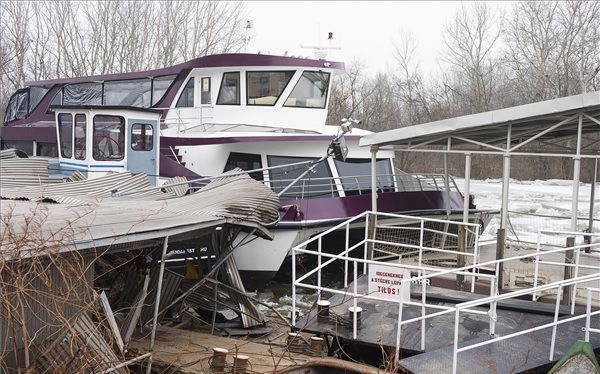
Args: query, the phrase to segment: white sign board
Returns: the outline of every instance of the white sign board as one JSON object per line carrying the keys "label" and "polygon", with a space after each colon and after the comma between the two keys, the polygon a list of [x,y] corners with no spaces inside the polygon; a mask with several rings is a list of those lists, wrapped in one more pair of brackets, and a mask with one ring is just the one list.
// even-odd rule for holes
{"label": "white sign board", "polygon": [[[382,264],[369,264],[368,278],[368,291],[369,295],[385,299],[399,301],[410,301],[410,291],[411,277],[409,269]],[[403,284],[401,282],[405,280]]]}

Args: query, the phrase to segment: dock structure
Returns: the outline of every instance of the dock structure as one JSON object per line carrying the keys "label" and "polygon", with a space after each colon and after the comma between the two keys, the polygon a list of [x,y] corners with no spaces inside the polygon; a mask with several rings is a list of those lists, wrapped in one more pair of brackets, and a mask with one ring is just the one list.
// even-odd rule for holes
{"label": "dock structure", "polygon": [[[328,317],[319,317],[316,305],[294,325],[297,330],[326,337],[331,355],[338,349],[347,350],[357,359],[366,359],[356,352],[395,351],[398,320],[398,305],[371,299],[361,299],[358,304],[362,311],[356,338],[353,338],[353,321],[349,309],[353,298],[338,294],[328,299],[330,305]],[[475,374],[523,372],[529,370],[544,369],[553,361],[549,361],[549,349],[552,343],[552,329],[550,328],[470,350],[458,355],[457,372],[462,373],[467,372]],[[408,324],[401,332],[398,367],[408,373],[448,373],[452,371],[453,343],[455,328],[454,313],[430,318],[425,325],[425,350],[421,349],[421,323]],[[489,319],[481,315],[466,314],[460,317],[457,333],[459,346],[476,344],[520,332],[532,327],[553,323],[555,305],[527,300],[510,299],[497,304],[496,336],[490,336]],[[586,332],[581,329],[585,322],[581,320],[563,323],[557,327],[554,351],[554,362],[566,353],[576,340],[583,340]],[[429,303],[452,308],[461,303],[475,300],[477,296],[469,292],[452,290],[436,287],[429,287],[426,298]],[[418,318],[421,314],[421,308],[416,306],[405,306],[402,315],[403,320]],[[569,307],[560,306],[558,320],[563,321],[571,317]],[[358,280],[358,289],[361,294],[367,290],[367,276],[361,276]],[[589,340],[594,349],[600,349],[600,334],[593,334]],[[412,285],[411,293],[416,301],[421,298],[420,285]],[[600,318],[594,318],[591,328],[600,329]],[[486,314],[489,309],[489,304],[475,309]],[[576,307],[578,314],[585,313],[585,307]],[[431,308],[427,308],[426,314],[436,312]]]}
{"label": "dock structure", "polygon": [[[585,251],[586,245],[546,250],[540,249],[513,257],[482,262],[478,248],[479,228],[473,224],[447,221],[446,232],[429,229],[429,223],[441,221],[427,218],[398,216],[396,225],[390,225],[390,219],[378,220],[379,213],[367,212],[362,216],[341,224],[332,230],[357,230],[356,222],[364,223],[365,238],[357,243],[348,243],[340,254],[327,254],[321,245],[327,232],[295,247],[293,251],[293,266],[296,266],[296,256],[316,256],[318,267],[300,275],[293,269],[293,295],[298,287],[315,290],[315,304],[307,314],[294,321],[294,329],[324,337],[330,354],[366,361],[371,365],[397,369],[407,373],[498,373],[545,372],[579,340],[589,342],[596,351],[600,351],[600,267],[597,261],[587,264],[580,262],[580,253]],[[498,282],[501,266],[516,261],[531,266],[533,284],[499,292]],[[537,275],[542,266],[555,266],[562,275],[564,267],[572,268],[573,276],[549,283],[542,282]],[[336,267],[344,270],[344,286],[333,288],[323,284],[321,272]],[[413,230],[420,226],[419,241],[407,241],[402,230]],[[574,254],[574,263],[553,261],[559,255],[565,256],[571,250]],[[444,259],[443,266],[432,266],[429,258]],[[457,238],[471,244],[460,245],[461,250],[452,249]],[[399,233],[394,237],[380,235],[393,229]],[[363,250],[363,258],[349,255],[355,250]],[[600,247],[600,243],[591,244],[594,254]],[[451,234],[462,231],[470,234]],[[549,303],[540,300],[555,300]]]}

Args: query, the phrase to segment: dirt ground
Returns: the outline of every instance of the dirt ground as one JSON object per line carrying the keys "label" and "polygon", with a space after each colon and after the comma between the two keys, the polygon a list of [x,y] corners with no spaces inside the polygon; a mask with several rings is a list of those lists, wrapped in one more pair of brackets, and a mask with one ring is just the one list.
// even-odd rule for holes
{"label": "dirt ground", "polygon": [[[248,356],[246,373],[263,373],[288,372],[295,368],[309,367],[313,365],[338,367],[351,372],[370,373],[378,373],[377,369],[366,365],[356,364],[334,358],[321,358],[326,355],[324,346],[320,353],[310,350],[310,335],[301,334],[302,338],[295,338],[290,346],[288,335],[290,329],[286,323],[278,319],[270,319],[266,326],[255,330],[257,335],[220,336],[227,332],[216,330],[212,336],[210,326],[201,326],[197,323],[188,323],[180,328],[161,326],[157,328],[153,353],[153,372],[162,373],[210,373],[215,372],[211,366],[214,347],[228,349],[224,371],[228,373],[240,373],[244,370],[234,365],[234,354]],[[142,354],[148,352],[150,341],[150,329],[136,331],[129,345],[131,353]],[[239,333],[238,328],[233,331]]]}

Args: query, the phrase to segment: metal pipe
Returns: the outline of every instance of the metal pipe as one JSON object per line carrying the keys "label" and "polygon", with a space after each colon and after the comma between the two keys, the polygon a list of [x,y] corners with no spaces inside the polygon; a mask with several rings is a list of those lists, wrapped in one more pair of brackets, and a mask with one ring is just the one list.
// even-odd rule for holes
{"label": "metal pipe", "polygon": [[376,163],[377,147],[372,147],[371,150],[371,204],[371,208],[372,212],[377,212],[377,194],[376,175],[377,171],[376,167]]}
{"label": "metal pipe", "polygon": [[[160,301],[164,271],[166,261],[165,260],[168,244],[169,237],[167,235],[164,240],[162,252],[161,261],[158,280],[156,297],[155,301],[154,310],[153,321],[151,333],[150,345],[149,350],[151,354],[154,346],[156,331],[157,323],[160,304],[159,306]],[[148,361],[148,365],[146,373],[149,374],[151,373],[152,361],[152,355],[150,355]]]}
{"label": "metal pipe", "polygon": [[470,200],[470,185],[471,163],[471,153],[465,153],[465,177],[464,175],[465,182],[463,194],[463,222],[468,222],[470,206],[469,204]]}
{"label": "metal pipe", "polygon": [[[590,191],[590,204],[589,213],[588,230],[589,234],[593,234],[593,226],[594,220],[593,216],[594,212],[595,194],[596,183],[598,172],[598,159],[595,159],[593,178],[591,182]],[[584,237],[588,244],[591,244],[591,236]]]}

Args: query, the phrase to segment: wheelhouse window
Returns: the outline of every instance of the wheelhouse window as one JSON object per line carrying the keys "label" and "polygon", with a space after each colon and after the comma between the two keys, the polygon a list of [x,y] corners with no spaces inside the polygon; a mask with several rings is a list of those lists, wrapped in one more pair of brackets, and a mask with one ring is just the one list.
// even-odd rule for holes
{"label": "wheelhouse window", "polygon": [[74,132],[75,148],[74,152],[75,154],[75,158],[79,160],[86,160],[86,116],[83,114],[75,114],[75,125]]}
{"label": "wheelhouse window", "polygon": [[152,85],[151,79],[139,79],[137,80],[131,80],[109,81],[104,82],[103,95],[103,105],[107,105],[130,106],[147,108],[150,107],[150,100]]}
{"label": "wheelhouse window", "polygon": [[294,74],[294,71],[258,71],[254,72],[247,72],[246,80],[247,84],[247,105],[266,105],[270,106],[274,105],[285,88]]}
{"label": "wheelhouse window", "polygon": [[191,77],[186,84],[177,102],[176,107],[193,107],[194,105],[194,77]]}
{"label": "wheelhouse window", "polygon": [[99,161],[113,161],[122,160],[124,157],[125,122],[123,117],[107,115],[95,115],[93,121],[93,159]]}
{"label": "wheelhouse window", "polygon": [[240,72],[228,72],[223,74],[223,78],[221,84],[217,100],[217,105],[240,105]]}
{"label": "wheelhouse window", "polygon": [[210,104],[211,102],[211,78],[209,77],[204,77],[202,78],[201,79],[201,104]]}
{"label": "wheelhouse window", "polygon": [[330,74],[323,72],[305,71],[292,91],[290,95],[285,101],[284,106],[289,107],[325,108],[329,84]]}
{"label": "wheelhouse window", "polygon": [[[343,161],[334,160],[335,165],[339,175],[346,196],[370,193],[371,185],[371,161],[367,159],[347,159]],[[394,187],[391,164],[389,159],[378,159],[376,162],[377,182],[377,188],[381,191],[389,192],[394,191]]]}
{"label": "wheelhouse window", "polygon": [[73,128],[73,118],[72,114],[68,113],[62,113],[58,115],[58,125],[60,146],[61,156],[65,158],[72,158],[72,150]]}
{"label": "wheelhouse window", "polygon": [[[306,175],[300,180],[290,187],[281,197],[285,199],[320,197],[337,197],[338,193],[330,171],[325,161],[317,164],[314,170]],[[272,169],[269,172],[271,187],[276,193],[279,193],[298,177],[307,170],[310,164],[306,164]],[[270,167],[277,166],[281,166],[304,161],[317,161],[317,158],[288,157],[280,156],[267,156],[267,160]]]}
{"label": "wheelhouse window", "polygon": [[102,105],[102,83],[81,83],[77,84],[69,85],[63,88],[63,105]]}
{"label": "wheelhouse window", "polygon": [[132,125],[131,130],[131,149],[135,150],[144,151],[151,151],[153,148],[154,137],[153,132],[153,126],[149,124],[141,124],[137,123]]}
{"label": "wheelhouse window", "polygon": [[[260,169],[262,168],[261,156],[258,154],[252,154],[231,152],[228,158],[224,171],[228,171],[233,169],[237,167],[243,170],[247,170]],[[263,181],[263,175],[262,171],[258,172],[254,172],[249,174],[252,178],[259,181]]]}

